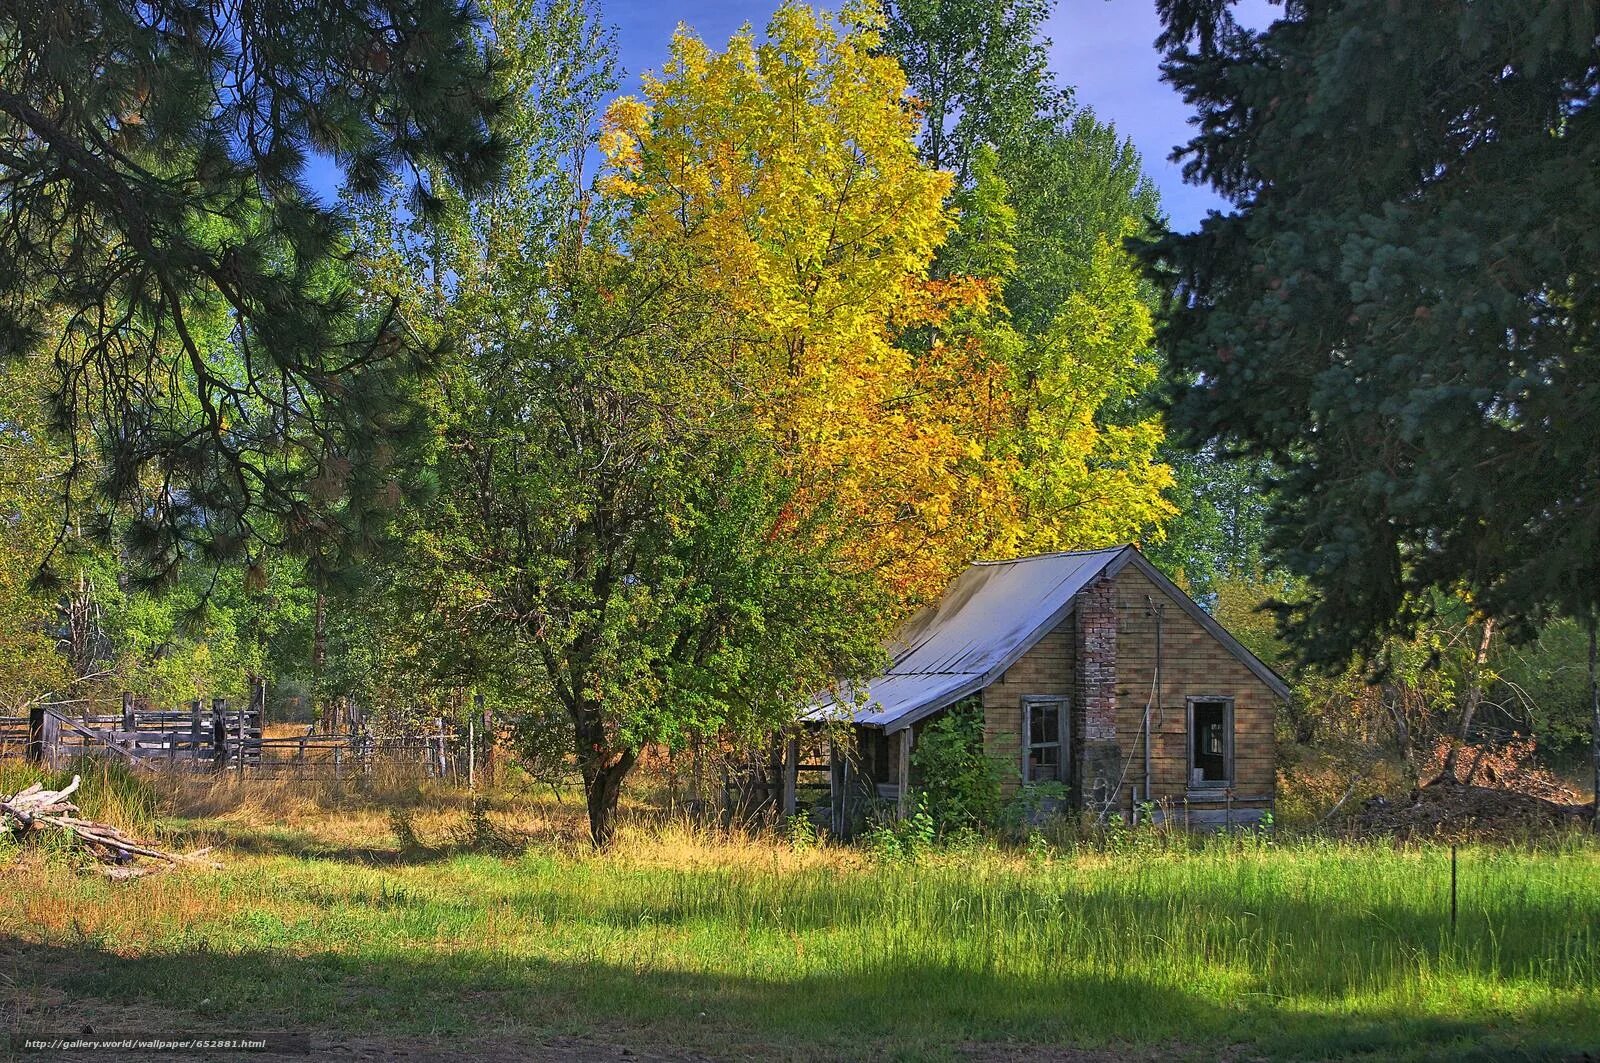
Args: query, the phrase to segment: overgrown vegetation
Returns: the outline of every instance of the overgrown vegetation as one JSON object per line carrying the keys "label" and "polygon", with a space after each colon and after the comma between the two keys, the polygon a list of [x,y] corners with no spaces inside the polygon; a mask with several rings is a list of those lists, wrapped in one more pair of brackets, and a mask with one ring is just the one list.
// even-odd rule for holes
{"label": "overgrown vegetation", "polygon": [[[491,1055],[543,1042],[763,1056],[945,1058],[950,1044],[994,1042],[1029,1058],[1048,1058],[1062,1043],[1210,1059],[1225,1048],[1279,1058],[1558,1058],[1590,1047],[1600,1006],[1600,849],[1583,833],[1459,851],[1459,919],[1451,926],[1447,847],[1121,830],[1073,839],[1036,834],[1015,849],[974,838],[895,851],[769,841],[627,810],[611,854],[589,853],[580,807],[498,792],[481,799],[430,790],[371,801],[346,792],[270,786],[255,793],[224,785],[172,795],[159,831],[167,843],[219,843],[223,871],[182,870],[119,886],[47,869],[53,855],[8,862],[0,877],[17,902],[0,912],[13,1005],[66,994],[54,1015],[115,1030],[114,1010],[132,1004],[180,1030],[246,1014],[261,1028],[305,1028],[324,1051],[359,1042],[372,1051],[449,1050]],[[389,832],[392,806],[405,807],[407,838]]]}
{"label": "overgrown vegetation", "polygon": [[911,758],[912,782],[920,809],[928,814],[941,832],[995,826],[1001,809],[1002,764],[985,749],[982,705],[970,699],[933,718],[919,733]]}

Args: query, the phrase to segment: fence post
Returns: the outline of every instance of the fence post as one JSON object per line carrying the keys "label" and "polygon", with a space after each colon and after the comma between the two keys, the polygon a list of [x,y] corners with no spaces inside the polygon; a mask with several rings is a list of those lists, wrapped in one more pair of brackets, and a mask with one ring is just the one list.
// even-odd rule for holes
{"label": "fence post", "polygon": [[267,703],[267,694],[266,681],[264,677],[254,676],[252,680],[252,688],[251,707],[255,720],[253,729],[247,720],[242,723],[242,727],[246,730],[255,730],[255,737],[264,737],[266,707]]}
{"label": "fence post", "polygon": [[227,762],[228,752],[227,719],[227,700],[219,697],[212,700],[212,770],[217,773],[224,770]]}
{"label": "fence post", "polygon": [[191,701],[190,757],[191,761],[198,761],[203,740],[202,711],[202,700],[197,698]]}
{"label": "fence post", "polygon": [[123,691],[122,696],[122,729],[127,732],[134,732],[137,728],[134,706],[134,697],[130,691]]}
{"label": "fence post", "polygon": [[485,707],[483,695],[479,693],[475,695],[475,713],[480,721],[480,732],[483,745],[482,768],[487,787],[492,788],[495,783],[495,732],[493,727],[491,710]]}
{"label": "fence post", "polygon": [[34,704],[29,707],[29,721],[26,748],[26,758],[29,763],[40,764],[44,759],[44,735],[46,710],[42,704]]}
{"label": "fence post", "polygon": [[59,718],[51,711],[44,709],[42,724],[42,751],[45,762],[53,769],[58,766],[60,741],[59,726]]}
{"label": "fence post", "polygon": [[468,713],[468,777],[469,791],[475,791],[476,769],[476,720],[474,714]]}

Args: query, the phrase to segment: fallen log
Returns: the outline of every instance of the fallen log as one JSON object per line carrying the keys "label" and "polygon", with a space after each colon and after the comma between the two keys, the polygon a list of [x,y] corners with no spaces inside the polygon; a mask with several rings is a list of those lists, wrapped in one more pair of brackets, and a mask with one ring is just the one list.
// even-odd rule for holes
{"label": "fallen log", "polygon": [[193,861],[211,850],[182,855],[174,855],[134,839],[115,827],[76,817],[79,808],[67,799],[79,789],[81,779],[75,775],[69,785],[58,791],[46,790],[38,782],[8,798],[0,798],[0,834],[12,833],[21,836],[50,829],[63,831],[79,839],[98,860],[122,868],[119,872],[106,871],[114,878],[129,878],[150,872],[150,868],[133,869],[129,867],[138,857],[158,861],[167,866]]}

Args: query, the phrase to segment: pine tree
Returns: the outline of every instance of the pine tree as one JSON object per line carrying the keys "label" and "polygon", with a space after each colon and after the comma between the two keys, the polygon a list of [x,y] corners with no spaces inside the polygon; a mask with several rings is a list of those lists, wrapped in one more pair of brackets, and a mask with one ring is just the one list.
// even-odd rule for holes
{"label": "pine tree", "polygon": [[1399,4],[1380,0],[1290,1],[1268,30],[1247,31],[1213,0],[1161,0],[1167,77],[1198,111],[1199,133],[1183,151],[1188,178],[1209,184],[1233,203],[1191,235],[1171,235],[1147,250],[1148,264],[1178,292],[1164,336],[1169,353],[1173,424],[1193,446],[1213,441],[1279,468],[1268,514],[1271,557],[1307,579],[1314,594],[1283,614],[1287,632],[1307,657],[1330,665],[1374,650],[1386,635],[1414,630],[1443,591],[1463,591],[1516,636],[1553,611],[1588,622],[1600,604],[1600,105],[1600,40],[1594,3]]}
{"label": "pine tree", "polygon": [[339,544],[359,539],[394,505],[393,442],[417,423],[405,400],[405,377],[428,357],[390,306],[358,312],[343,273],[345,218],[320,199],[308,174],[331,159],[356,193],[371,193],[392,173],[410,176],[414,214],[430,216],[442,184],[479,188],[495,178],[503,152],[491,124],[499,106],[467,5],[459,0],[303,3],[281,0],[15,0],[0,7],[0,359],[43,351],[55,361],[46,394],[53,429],[75,449],[64,484],[63,531],[117,531],[150,580],[172,580],[186,559],[259,562],[263,554],[291,550],[332,565]]}

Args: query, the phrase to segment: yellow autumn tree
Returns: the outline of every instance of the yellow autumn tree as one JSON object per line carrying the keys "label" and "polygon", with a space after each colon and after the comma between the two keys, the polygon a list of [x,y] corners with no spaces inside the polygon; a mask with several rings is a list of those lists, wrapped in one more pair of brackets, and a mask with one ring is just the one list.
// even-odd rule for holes
{"label": "yellow autumn tree", "polygon": [[718,53],[681,27],[660,75],[645,78],[642,98],[623,98],[609,108],[602,145],[610,166],[601,191],[626,205],[629,248],[670,283],[694,285],[708,307],[725,316],[728,359],[755,395],[770,436],[802,490],[788,520],[794,529],[823,527],[849,542],[855,564],[880,572],[901,595],[914,598],[935,590],[971,557],[1017,537],[1016,462],[996,441],[1013,423],[1008,369],[971,332],[947,327],[955,319],[983,313],[996,290],[984,279],[933,280],[929,269],[954,220],[945,204],[951,177],[920,162],[914,145],[918,116],[906,100],[904,76],[895,60],[879,54],[881,20],[873,7],[849,5],[838,19],[792,2],[777,10],[760,44],[748,27]]}

